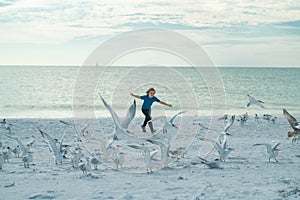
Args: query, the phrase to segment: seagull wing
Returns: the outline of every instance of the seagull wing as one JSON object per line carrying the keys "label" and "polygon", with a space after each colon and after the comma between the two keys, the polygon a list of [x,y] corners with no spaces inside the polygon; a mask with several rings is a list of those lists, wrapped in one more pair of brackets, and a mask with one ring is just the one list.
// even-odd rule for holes
{"label": "seagull wing", "polygon": [[99,93],[100,98],[102,101],[105,107],[107,108],[111,115],[113,120],[117,127],[122,127],[120,123],[120,120],[118,116],[112,108],[103,98]]}
{"label": "seagull wing", "polygon": [[62,121],[64,120],[59,120],[59,122],[64,124],[67,125],[71,125],[71,123],[70,122]]}
{"label": "seagull wing", "polygon": [[56,143],[53,138],[46,133],[39,129],[38,129],[44,138],[45,137],[46,137],[55,156],[55,157],[60,154],[60,152],[57,146],[56,147]]}
{"label": "seagull wing", "polygon": [[227,124],[225,128],[224,127],[224,132],[227,133],[229,129],[230,129],[233,124],[235,120],[235,115],[233,115],[230,120]]}
{"label": "seagull wing", "polygon": [[277,148],[280,144],[281,143],[276,143],[272,149],[273,150],[277,149]]}
{"label": "seagull wing", "polygon": [[178,113],[172,117],[169,121],[172,125],[176,117],[186,112],[187,111],[182,111]]}
{"label": "seagull wing", "polygon": [[124,120],[122,121],[121,126],[126,129],[127,129],[130,123],[135,116],[136,112],[136,101],[134,100],[133,104],[129,107],[128,111]]}
{"label": "seagull wing", "polygon": [[300,130],[296,127],[298,123],[296,119],[289,113],[288,112],[286,109],[283,109],[283,114],[286,119],[294,130]]}
{"label": "seagull wing", "polygon": [[201,163],[205,164],[209,163],[209,161],[201,157],[197,157],[201,160]]}
{"label": "seagull wing", "polygon": [[249,104],[248,102],[247,107],[248,107],[252,104],[256,102],[256,99],[248,94],[249,95],[247,95],[249,99]]}
{"label": "seagull wing", "polygon": [[116,135],[121,135],[126,137],[130,137],[131,135],[127,133],[126,129],[124,129],[121,125],[120,120],[118,116],[108,103],[103,99],[101,95],[99,94],[100,97],[102,101],[105,106],[109,111],[111,114],[111,116],[114,122],[116,127],[115,126],[115,131],[114,136],[115,138],[119,137]]}
{"label": "seagull wing", "polygon": [[165,123],[167,120],[168,119],[164,116],[157,116],[159,117],[155,117],[148,122],[150,122],[159,121],[163,123]]}
{"label": "seagull wing", "polygon": [[81,135],[84,135],[85,130],[88,128],[89,124],[87,122],[81,131]]}
{"label": "seagull wing", "polygon": [[153,144],[157,145],[161,147],[166,147],[166,146],[162,141],[158,140],[150,139],[145,140]]}
{"label": "seagull wing", "polygon": [[262,108],[266,108],[262,105],[266,102],[259,100],[257,100],[257,105],[258,105]]}
{"label": "seagull wing", "polygon": [[262,144],[255,144],[251,146],[266,146],[267,150],[267,152],[272,152],[272,148],[270,144],[264,143],[260,143]]}
{"label": "seagull wing", "polygon": [[63,134],[60,141],[60,149],[59,149],[61,153],[63,152],[63,148],[62,150],[63,144],[63,140],[66,134],[66,130],[64,130]]}
{"label": "seagull wing", "polygon": [[156,156],[159,151],[157,150],[153,150],[155,151],[150,152],[150,158],[152,161],[155,156],[155,154]]}
{"label": "seagull wing", "polygon": [[211,139],[207,138],[198,138],[202,141],[205,141],[210,143],[215,146],[213,147],[219,152],[223,149],[221,145],[217,142]]}
{"label": "seagull wing", "polygon": [[12,139],[16,140],[20,147],[22,152],[22,154],[24,157],[27,153],[27,151],[23,143],[17,138],[7,135],[6,134],[7,137]]}

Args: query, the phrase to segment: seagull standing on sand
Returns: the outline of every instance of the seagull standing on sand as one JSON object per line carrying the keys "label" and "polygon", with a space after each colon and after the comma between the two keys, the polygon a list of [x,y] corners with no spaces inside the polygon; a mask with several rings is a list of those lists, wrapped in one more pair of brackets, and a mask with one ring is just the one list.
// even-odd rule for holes
{"label": "seagull standing on sand", "polygon": [[125,161],[125,155],[127,155],[127,153],[121,152],[118,153],[114,156],[113,161],[116,165],[116,169],[119,170],[119,168],[123,168],[123,164]]}
{"label": "seagull standing on sand", "polygon": [[275,116],[273,117],[272,117],[270,121],[271,121],[274,125],[277,119],[277,117]]}
{"label": "seagull standing on sand", "polygon": [[283,109],[283,114],[286,119],[292,128],[294,130],[290,132],[288,132],[288,137],[293,137],[293,139],[294,141],[297,136],[300,136],[300,125],[295,118],[296,117],[294,117],[289,113],[288,113],[286,109]]}
{"label": "seagull standing on sand", "polygon": [[259,146],[261,145],[266,146],[268,155],[269,157],[269,161],[270,163],[270,159],[273,158],[274,158],[277,163],[279,161],[276,158],[278,154],[279,151],[281,151],[281,149],[278,149],[278,147],[280,144],[281,143],[276,143],[272,149],[272,146],[270,144],[262,143],[260,144],[255,144],[252,146]]}
{"label": "seagull standing on sand", "polygon": [[186,148],[184,147],[178,147],[174,150],[169,150],[169,155],[170,153],[172,158],[176,158],[176,160],[181,160],[179,159],[184,158],[186,152]]}
{"label": "seagull standing on sand", "polygon": [[228,118],[228,114],[226,114],[222,117],[218,118],[218,120],[224,120],[224,122],[226,122]]}
{"label": "seagull standing on sand", "polygon": [[165,168],[168,164],[168,160],[170,147],[171,145],[171,141],[176,137],[178,128],[174,123],[175,118],[180,115],[184,113],[185,113],[185,111],[181,111],[175,115],[168,121],[166,121],[161,131],[157,131],[156,134],[149,138],[147,141],[160,147],[161,155],[161,160],[163,161]]}
{"label": "seagull standing on sand", "polygon": [[135,149],[139,149],[143,151],[145,155],[144,160],[145,165],[146,167],[147,173],[152,173],[153,171],[152,172],[152,167],[153,161],[159,161],[155,159],[154,160],[154,156],[158,153],[158,150],[155,150],[151,152],[149,148],[146,147],[144,143],[143,144],[135,145],[126,145],[128,146]]}
{"label": "seagull standing on sand", "polygon": [[255,117],[254,117],[256,122],[258,122],[260,118],[257,113],[256,115],[255,113]]}
{"label": "seagull standing on sand", "polygon": [[4,161],[8,163],[11,158],[12,158],[12,154],[11,149],[10,147],[3,147],[2,150],[2,154],[4,158]]}
{"label": "seagull standing on sand", "polygon": [[88,175],[88,172],[91,172],[91,167],[89,159],[87,159],[86,162],[83,162],[78,165],[79,169],[84,173],[82,174]]}
{"label": "seagull standing on sand", "polygon": [[[42,136],[47,138],[48,141],[53,153],[55,157],[55,164],[59,164],[58,163],[62,164],[64,158],[66,158],[60,151],[60,150],[56,145],[56,144],[55,140],[46,133],[39,129],[38,129],[42,135]],[[60,145],[61,147],[61,144]]]}
{"label": "seagull standing on sand", "polygon": [[20,146],[18,145],[14,148],[13,148],[12,152],[14,153],[16,158],[19,158],[20,157],[21,149],[20,151]]}
{"label": "seagull standing on sand", "polygon": [[217,151],[219,155],[219,158],[221,162],[225,162],[225,158],[229,155],[230,152],[236,150],[233,148],[228,148],[224,146],[225,144],[223,143],[222,145],[215,141],[208,138],[198,138],[202,141],[205,141],[211,143]]}
{"label": "seagull standing on sand", "polygon": [[9,135],[6,135],[7,137],[16,141],[17,142],[22,154],[22,156],[24,156],[30,151],[30,147],[28,146],[25,147],[23,143],[17,138],[13,137]]}
{"label": "seagull standing on sand", "polygon": [[73,168],[77,168],[80,160],[80,157],[78,152],[73,151],[72,153],[71,151],[71,156],[72,166]]}
{"label": "seagull standing on sand", "polygon": [[100,164],[102,159],[101,158],[101,154],[96,154],[98,155],[93,155],[92,159],[91,157],[90,159],[90,163],[94,166],[94,170],[97,170],[98,169],[98,165]]}
{"label": "seagull standing on sand", "polygon": [[263,117],[263,119],[269,122],[270,122],[270,121],[272,117],[272,115],[268,114],[264,114]]}
{"label": "seagull standing on sand", "polygon": [[24,166],[25,168],[29,168],[29,163],[33,161],[33,155],[32,157],[33,152],[27,152],[27,153],[24,157],[23,155],[22,161],[24,162]]}
{"label": "seagull standing on sand", "polygon": [[5,129],[9,131],[10,134],[11,132],[11,126],[14,126],[11,124],[7,123],[7,121],[8,120],[4,119],[0,122],[1,124]]}
{"label": "seagull standing on sand", "polygon": [[262,105],[266,103],[265,102],[260,100],[257,100],[253,97],[248,94],[249,95],[247,95],[249,99],[249,103],[245,106],[248,107],[251,105],[256,105],[262,108],[266,108]]}

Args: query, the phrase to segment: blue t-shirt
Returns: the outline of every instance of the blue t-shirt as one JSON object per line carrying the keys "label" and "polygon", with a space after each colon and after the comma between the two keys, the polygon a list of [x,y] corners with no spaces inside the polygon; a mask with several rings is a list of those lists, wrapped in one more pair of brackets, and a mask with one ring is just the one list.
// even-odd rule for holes
{"label": "blue t-shirt", "polygon": [[153,103],[154,102],[160,102],[160,101],[157,97],[153,96],[152,98],[149,98],[148,95],[143,95],[145,96],[140,96],[141,99],[144,100],[142,107],[142,109],[150,110]]}

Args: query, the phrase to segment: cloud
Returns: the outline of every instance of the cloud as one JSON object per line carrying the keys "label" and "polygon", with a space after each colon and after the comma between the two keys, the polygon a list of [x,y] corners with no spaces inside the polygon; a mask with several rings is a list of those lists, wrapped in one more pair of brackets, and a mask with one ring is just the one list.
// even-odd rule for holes
{"label": "cloud", "polygon": [[[238,0],[225,1],[221,0],[162,0],[158,1],[150,0],[146,1],[134,0],[127,1],[121,0],[98,1],[90,0],[67,0],[63,1],[57,0],[46,1],[42,0],[0,0],[0,44],[45,44],[64,45],[72,43],[81,43],[106,39],[123,32],[143,28],[162,28],[175,30],[188,35],[201,44],[211,49],[218,47],[231,47],[232,51],[249,46],[255,51],[255,47],[266,50],[265,45],[273,45],[277,42],[285,48],[289,45],[294,46],[293,41],[299,41],[300,9],[299,0],[278,1],[274,0],[265,1],[251,0],[242,1]],[[217,48],[213,51],[218,52]]]}
{"label": "cloud", "polygon": [[[42,42],[47,38],[51,41],[52,37],[50,37],[42,30],[64,33],[64,37],[58,37],[71,40],[76,37],[81,37],[85,34],[89,35],[91,30],[96,34],[101,35],[106,35],[110,30],[112,35],[117,32],[144,27],[154,27],[167,28],[177,30],[185,29],[218,28],[229,27],[238,25],[245,26],[257,26],[261,25],[286,23],[300,19],[299,11],[300,9],[298,1],[292,0],[282,2],[274,1],[265,2],[248,0],[242,2],[238,0],[228,1],[215,0],[209,1],[189,0],[185,1],[173,0],[163,0],[159,2],[153,1],[141,1],[137,0],[125,1],[121,0],[101,1],[95,3],[95,1],[73,1],[69,0],[61,2],[57,0],[49,1],[24,0],[22,1],[1,1],[8,2],[6,7],[0,7],[0,23],[1,29],[15,26],[24,34],[32,35],[32,30],[40,31],[40,40]],[[24,39],[20,35],[14,34],[15,38],[11,38],[15,41]],[[0,40],[7,39],[5,34],[1,34]],[[42,29],[36,28],[40,26],[44,27]],[[24,25],[20,27],[20,22]],[[39,37],[35,37],[38,42]],[[52,41],[55,41],[55,36]],[[81,28],[80,30],[75,27]]]}

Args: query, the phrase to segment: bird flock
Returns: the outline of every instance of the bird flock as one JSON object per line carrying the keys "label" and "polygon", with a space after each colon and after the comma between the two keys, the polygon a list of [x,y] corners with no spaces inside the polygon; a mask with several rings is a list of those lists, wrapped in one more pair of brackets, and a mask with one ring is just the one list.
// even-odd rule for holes
{"label": "bird flock", "polygon": [[[64,130],[60,140],[53,138],[51,133],[45,132],[42,127],[36,127],[39,134],[38,138],[49,147],[49,154],[53,155],[55,165],[71,164],[74,169],[79,170],[85,175],[91,174],[92,170],[98,170],[99,166],[107,166],[106,163],[112,163],[116,170],[122,169],[127,155],[126,149],[130,148],[143,156],[144,169],[146,173],[152,173],[155,166],[168,167],[171,162],[184,159],[184,155],[188,149],[181,147],[172,150],[171,145],[178,132],[178,127],[175,123],[175,119],[179,116],[185,113],[185,111],[179,112],[169,119],[162,117],[153,118],[152,121],[159,120],[164,121],[162,129],[158,130],[149,137],[138,137],[138,134],[131,132],[128,128],[136,113],[136,104],[135,99],[129,108],[125,117],[121,120],[117,114],[99,93],[99,97],[103,104],[109,112],[114,123],[114,131],[101,139],[97,138],[92,138],[88,133],[88,123],[80,130],[74,128],[75,131],[76,141],[71,144],[65,144],[66,128]],[[230,153],[236,149],[228,145],[228,138],[233,136],[230,130],[234,123],[238,120],[243,126],[247,121],[250,116],[246,113],[239,116],[232,116],[226,115],[218,119],[221,124],[223,120],[225,124],[223,131],[217,133],[219,138],[214,139],[207,137],[199,137],[200,141],[211,144],[218,155],[212,162],[202,157],[198,157],[201,163],[212,169],[222,169],[220,163],[225,162]],[[31,137],[29,142],[25,144],[21,139],[13,136],[12,130],[14,125],[7,122],[4,118],[0,126],[6,131],[5,138],[15,143],[15,147],[5,146],[0,140],[0,169],[12,159],[20,159],[26,169],[33,163],[35,153],[33,150],[36,143],[36,136]],[[285,109],[283,109],[283,115],[293,129],[288,132],[288,137],[293,137],[292,142],[297,142],[300,132],[300,126],[296,119]],[[269,162],[273,159],[278,163],[277,156],[280,151],[279,142],[273,145],[266,143],[258,143],[252,145],[253,147],[264,146],[266,147]],[[256,113],[254,118],[257,123],[262,119],[275,124],[277,117],[265,113],[261,118]],[[246,106],[256,105],[264,109],[264,102],[248,95],[249,102]],[[91,151],[87,146],[88,141],[96,141],[99,147]],[[59,122],[67,127],[74,126],[74,124],[59,119]],[[208,130],[217,131],[207,127],[201,123],[193,123],[193,125],[198,125]]]}

